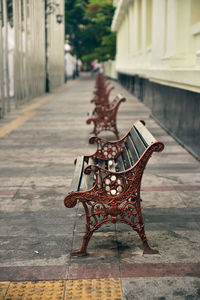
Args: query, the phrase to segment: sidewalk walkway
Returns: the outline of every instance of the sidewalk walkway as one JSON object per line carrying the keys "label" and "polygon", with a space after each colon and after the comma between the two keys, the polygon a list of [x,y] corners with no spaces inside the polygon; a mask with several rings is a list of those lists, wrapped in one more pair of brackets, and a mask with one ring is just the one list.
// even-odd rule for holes
{"label": "sidewalk walkway", "polygon": [[[114,81],[115,88],[112,92],[113,97],[119,92],[128,99],[120,105],[118,119],[118,128],[122,137],[137,119],[143,119],[154,136],[166,144],[163,152],[154,154],[147,167],[142,184],[142,209],[145,220],[145,229],[150,245],[159,250],[159,255],[144,255],[141,241],[135,232],[123,224],[104,226],[94,234],[88,246],[88,256],[79,258],[70,256],[70,252],[80,247],[84,230],[84,219],[79,208],[68,209],[64,207],[63,200],[68,191],[74,170],[73,160],[79,154],[93,153],[94,147],[87,143],[93,126],[86,125],[87,114],[92,108],[90,101],[94,87],[94,80],[88,75],[83,74],[79,79],[70,82],[53,93],[34,100],[29,104],[10,114],[0,122],[0,201],[1,205],[0,220],[0,299],[101,299],[149,300],[154,299],[200,299],[200,164],[151,118],[149,109]],[[101,136],[114,140],[114,134],[107,132]]]}

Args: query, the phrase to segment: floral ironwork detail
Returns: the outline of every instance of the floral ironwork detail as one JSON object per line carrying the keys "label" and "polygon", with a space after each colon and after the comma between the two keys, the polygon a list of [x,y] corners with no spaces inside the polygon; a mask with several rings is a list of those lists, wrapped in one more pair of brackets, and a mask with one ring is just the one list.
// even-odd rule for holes
{"label": "floral ironwork detail", "polygon": [[86,123],[89,124],[93,121],[94,126],[93,133],[94,133],[96,137],[100,132],[105,131],[110,131],[114,133],[116,136],[118,140],[119,138],[119,132],[118,132],[116,119],[118,110],[120,103],[125,101],[127,99],[123,98],[121,98],[115,103],[114,101],[108,108],[108,105],[102,105],[102,102],[101,104],[96,106],[93,117],[87,119]]}
{"label": "floral ironwork detail", "polygon": [[99,159],[107,160],[116,158],[119,155],[124,144],[124,141],[122,140],[115,142],[109,142],[100,138],[96,137],[92,137],[91,139],[90,137],[89,143],[92,144],[96,142],[97,146],[97,150],[93,155],[93,157],[95,157]]}

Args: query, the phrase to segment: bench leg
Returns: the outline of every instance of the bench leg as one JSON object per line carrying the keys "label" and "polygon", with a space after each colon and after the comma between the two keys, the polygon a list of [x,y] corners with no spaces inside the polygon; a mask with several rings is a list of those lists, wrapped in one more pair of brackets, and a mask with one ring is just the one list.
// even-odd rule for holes
{"label": "bench leg", "polygon": [[157,254],[160,252],[157,250],[155,250],[150,247],[148,243],[146,235],[144,229],[144,224],[142,221],[142,225],[140,222],[141,228],[138,230],[136,230],[138,233],[143,243],[143,245],[144,249],[143,254]]}
{"label": "bench leg", "polygon": [[146,239],[145,241],[143,241],[144,250],[143,253],[146,254],[159,254],[159,251],[157,250],[155,250],[151,248],[150,247]]}
{"label": "bench leg", "polygon": [[87,247],[90,240],[93,234],[101,225],[105,223],[104,218],[102,215],[102,214],[97,213],[97,211],[95,211],[99,209],[98,205],[96,208],[95,205],[88,204],[86,200],[85,202],[82,203],[85,211],[86,221],[85,226],[86,224],[86,230],[84,236],[83,235],[82,245],[80,249],[71,253],[72,256],[83,256],[87,255]]}
{"label": "bench leg", "polygon": [[70,254],[73,256],[83,256],[87,255],[87,247],[90,239],[93,233],[94,232],[86,232],[86,233],[83,237],[82,245],[80,249],[75,251]]}
{"label": "bench leg", "polygon": [[88,229],[83,237],[82,245],[80,249],[75,251],[70,254],[73,256],[83,256],[87,255],[87,248],[90,238],[92,237],[93,231],[88,231]]}
{"label": "bench leg", "polygon": [[[105,223],[110,222],[114,223],[118,222],[122,222],[132,227],[133,230],[137,232],[143,243],[144,250],[143,254],[156,254],[160,253],[157,250],[151,249],[148,243],[146,235],[144,229],[144,224],[139,201],[137,201],[137,205],[135,200],[134,203],[128,202],[130,204],[126,208],[122,213],[121,209],[115,205],[109,207],[99,204],[96,205],[96,203],[92,204],[86,201],[82,203],[84,207],[85,211],[86,221],[86,231],[83,237],[82,244],[80,249],[71,253],[72,256],[83,256],[87,255],[87,247],[91,237],[92,237],[94,231],[95,231]],[[66,207],[74,206],[74,203],[70,202],[70,206],[69,205]],[[121,216],[121,219],[117,218],[117,216]]]}

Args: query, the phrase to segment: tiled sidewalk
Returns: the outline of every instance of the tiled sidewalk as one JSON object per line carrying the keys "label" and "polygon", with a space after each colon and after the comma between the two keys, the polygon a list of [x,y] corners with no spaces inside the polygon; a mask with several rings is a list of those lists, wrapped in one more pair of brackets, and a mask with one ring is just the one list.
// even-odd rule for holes
{"label": "tiled sidewalk", "polygon": [[[115,88],[112,92],[113,97],[119,92],[128,99],[120,105],[118,117],[118,128],[122,136],[136,120],[143,119],[155,138],[165,143],[165,150],[161,153],[154,153],[145,171],[142,183],[142,209],[145,220],[145,229],[150,245],[159,250],[159,255],[144,255],[140,239],[129,227],[122,224],[104,226],[93,235],[88,247],[88,256],[79,258],[70,256],[70,252],[80,247],[84,226],[84,219],[81,206],[70,209],[64,208],[63,199],[69,188],[74,169],[73,160],[79,154],[93,153],[94,147],[87,142],[93,127],[85,124],[87,114],[92,108],[90,101],[95,82],[87,75],[83,75],[78,79],[68,83],[54,93],[34,100],[29,104],[10,114],[0,122],[0,199],[1,203],[0,222],[0,261],[0,299],[57,299],[52,293],[52,298],[44,298],[34,291],[32,284],[26,281],[36,281],[40,290],[40,281],[47,282],[47,289],[55,285],[62,289],[59,299],[131,299],[200,299],[200,183],[200,164],[151,118],[149,109],[114,81]],[[30,298],[27,293],[21,293],[21,298],[8,295],[14,287],[29,287],[33,292]],[[92,281],[89,279],[98,279],[107,282],[109,293],[98,292],[101,281]],[[81,283],[83,294],[73,292],[75,285]],[[119,295],[112,294],[113,282],[117,282]],[[105,133],[101,135],[111,140],[116,139],[112,133]],[[89,295],[86,287],[94,294]],[[12,283],[22,281],[20,285]],[[66,292],[71,285],[71,292]]]}

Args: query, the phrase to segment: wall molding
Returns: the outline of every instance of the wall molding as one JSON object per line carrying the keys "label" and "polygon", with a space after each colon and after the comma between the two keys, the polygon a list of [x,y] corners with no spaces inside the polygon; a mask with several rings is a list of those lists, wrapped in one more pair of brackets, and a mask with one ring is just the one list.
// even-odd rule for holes
{"label": "wall molding", "polygon": [[129,5],[132,1],[133,0],[118,0],[117,7],[115,11],[111,27],[112,32],[113,31],[118,31],[119,28],[123,19],[124,19],[126,13],[127,13]]}

